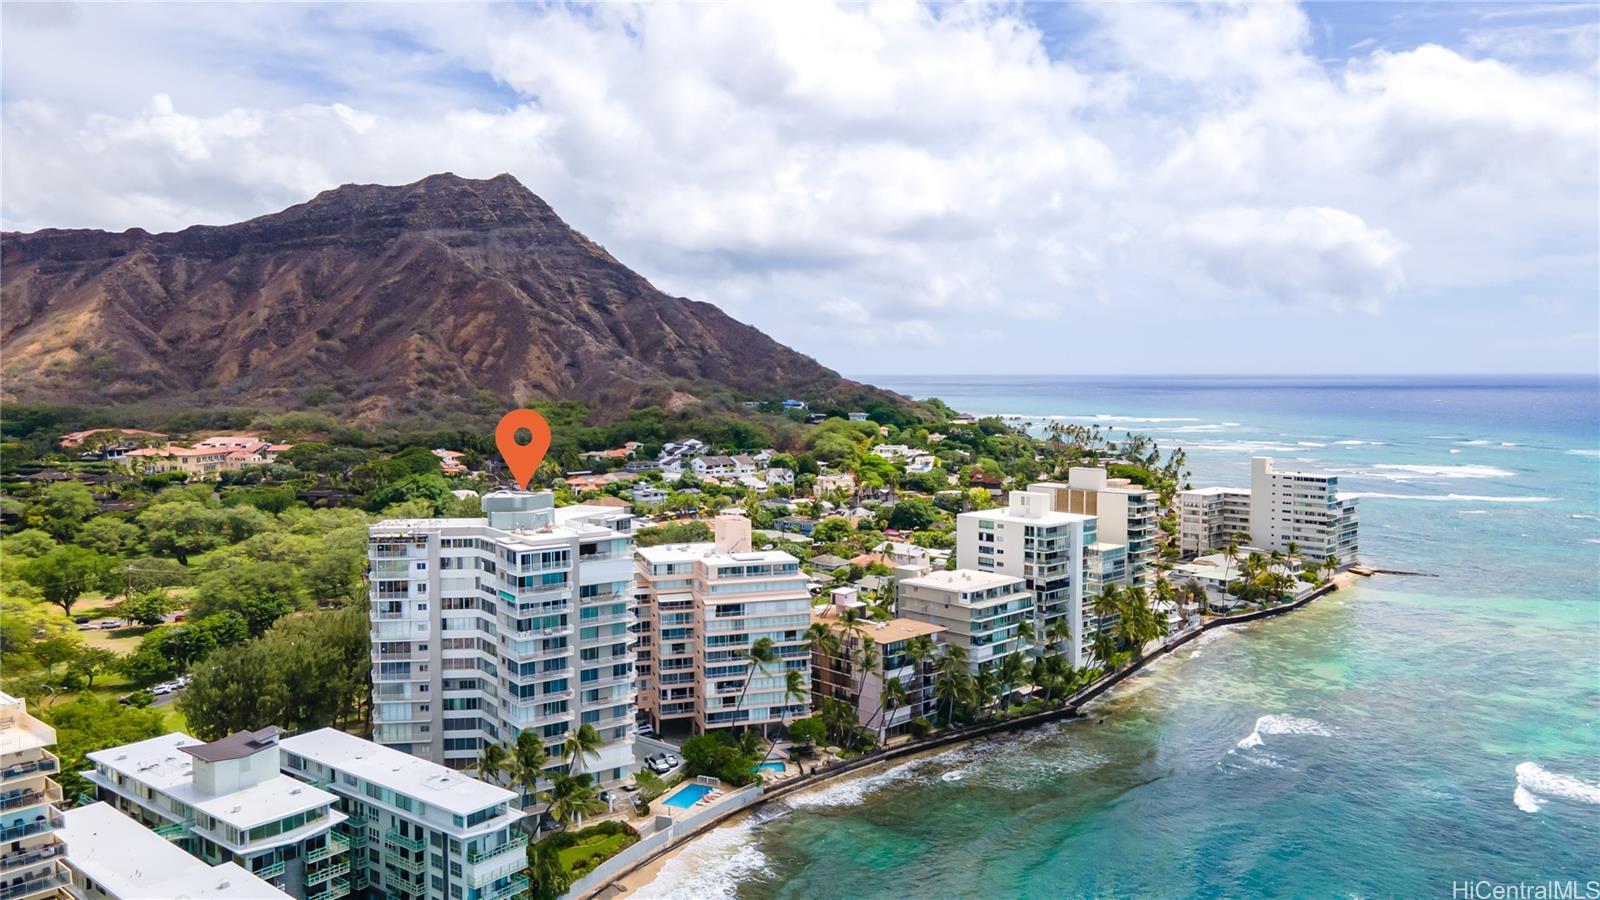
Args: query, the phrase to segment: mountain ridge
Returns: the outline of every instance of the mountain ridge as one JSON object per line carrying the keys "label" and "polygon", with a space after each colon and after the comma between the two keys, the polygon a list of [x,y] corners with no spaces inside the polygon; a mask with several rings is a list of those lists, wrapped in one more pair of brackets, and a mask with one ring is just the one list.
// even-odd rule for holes
{"label": "mountain ridge", "polygon": [[508,174],[476,181],[441,172],[404,186],[343,184],[281,211],[229,225],[196,225],[169,233],[51,229],[0,235],[5,315],[0,321],[6,401],[110,405],[156,401],[193,404],[246,403],[295,409],[311,395],[328,396],[359,420],[380,420],[496,400],[519,404],[543,400],[579,400],[608,415],[650,402],[676,406],[716,397],[907,403],[903,397],[849,380],[704,302],[668,296],[562,220],[552,207]]}

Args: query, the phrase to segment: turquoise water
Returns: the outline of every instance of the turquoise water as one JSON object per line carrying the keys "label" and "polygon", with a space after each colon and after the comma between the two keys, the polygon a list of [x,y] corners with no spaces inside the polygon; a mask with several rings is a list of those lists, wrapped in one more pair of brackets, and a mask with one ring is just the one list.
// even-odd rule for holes
{"label": "turquoise water", "polygon": [[1090,719],[954,750],[793,797],[688,846],[640,896],[840,897],[1067,896],[1447,896],[1456,881],[1535,882],[1600,878],[1600,428],[1596,381],[1335,381],[1203,380],[942,382],[877,377],[876,383],[978,412],[1062,416],[1143,430],[1188,447],[1196,484],[1244,483],[1251,454],[1340,471],[1343,489],[1362,494],[1362,555],[1367,562],[1440,576],[1373,579],[1285,617],[1207,634],[1090,709]]}
{"label": "turquoise water", "polygon": [[785,769],[785,764],[781,762],[764,762],[757,766],[757,772],[763,772],[782,773]]}
{"label": "turquoise water", "polygon": [[693,784],[686,786],[669,797],[665,802],[665,806],[688,809],[704,798],[712,790],[707,785]]}

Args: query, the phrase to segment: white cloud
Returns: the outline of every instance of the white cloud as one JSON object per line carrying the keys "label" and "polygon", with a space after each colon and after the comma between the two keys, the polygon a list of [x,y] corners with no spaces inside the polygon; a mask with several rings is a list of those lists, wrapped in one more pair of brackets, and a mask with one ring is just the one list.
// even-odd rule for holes
{"label": "white cloud", "polygon": [[1373,312],[1405,283],[1400,261],[1402,244],[1386,231],[1371,228],[1358,217],[1339,209],[1298,207],[1285,210],[1235,209],[1200,214],[1173,228],[1176,236],[1190,247],[1213,279],[1233,289],[1257,291],[1286,302],[1314,298],[1340,305],[1349,303]]}
{"label": "white cloud", "polygon": [[[1277,299],[1331,329],[1338,309],[1426,310],[1452,291],[1504,289],[1511,296],[1591,297],[1596,275],[1596,83],[1585,67],[1531,69],[1437,45],[1369,52],[1328,67],[1313,58],[1306,15],[1285,4],[1091,5],[1081,34],[1047,36],[1013,7],[898,4],[772,5],[236,7],[223,15],[195,7],[81,5],[54,19],[4,7],[3,209],[4,227],[174,228],[268,213],[343,182],[406,182],[438,170],[481,178],[509,170],[576,225],[669,292],[712,301],[835,365],[853,369],[856,350],[839,345],[839,326],[894,341],[873,351],[876,372],[928,363],[912,346],[998,327],[1016,332],[1019,352],[987,365],[1059,367],[1094,358],[1059,359],[1060,329],[1227,317]],[[1073,341],[1074,354],[1106,353],[1100,363],[1130,365],[1111,348]],[[1153,351],[1182,337],[1150,329]]]}

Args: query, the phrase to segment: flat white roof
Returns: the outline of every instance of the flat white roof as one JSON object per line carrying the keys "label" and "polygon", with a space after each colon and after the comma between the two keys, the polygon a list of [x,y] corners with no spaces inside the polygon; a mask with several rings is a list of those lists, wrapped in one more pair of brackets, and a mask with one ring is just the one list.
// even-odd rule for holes
{"label": "flat white roof", "polygon": [[170,796],[226,823],[244,829],[285,818],[300,812],[331,805],[339,799],[336,795],[281,774],[238,791],[220,795],[210,795],[200,792],[193,783],[193,757],[178,748],[206,743],[182,732],[175,732],[135,743],[87,754],[89,759],[119,772],[124,776]]}
{"label": "flat white roof", "polygon": [[1248,488],[1212,486],[1210,487],[1198,488],[1181,491],[1179,496],[1186,495],[1207,495],[1230,494],[1242,494],[1247,495],[1251,492]]}
{"label": "flat white roof", "polygon": [[477,780],[442,765],[329,728],[281,740],[280,748],[371,783],[388,788],[454,814],[465,816],[500,803],[510,803],[518,796],[512,791]]}
{"label": "flat white roof", "polygon": [[933,588],[963,592],[977,591],[1000,587],[1015,587],[1020,589],[1025,583],[1022,578],[1000,573],[969,569],[957,569],[955,570],[939,570],[920,576],[901,580],[899,584]]}
{"label": "flat white roof", "polygon": [[63,811],[65,826],[60,834],[68,847],[67,864],[106,889],[111,896],[128,900],[185,900],[189,898],[216,898],[273,900],[290,897],[231,861],[213,868],[103,802]]}
{"label": "flat white roof", "polygon": [[984,519],[1045,527],[1078,522],[1087,522],[1095,520],[1097,516],[1055,511],[1044,511],[1036,516],[1011,512],[1006,508],[998,508],[972,511],[958,514],[958,518]]}
{"label": "flat white roof", "polygon": [[660,545],[636,549],[637,555],[650,564],[661,564],[700,561],[721,565],[743,563],[767,563],[800,562],[795,557],[785,551],[773,550],[753,550],[734,553],[717,552],[713,542]]}

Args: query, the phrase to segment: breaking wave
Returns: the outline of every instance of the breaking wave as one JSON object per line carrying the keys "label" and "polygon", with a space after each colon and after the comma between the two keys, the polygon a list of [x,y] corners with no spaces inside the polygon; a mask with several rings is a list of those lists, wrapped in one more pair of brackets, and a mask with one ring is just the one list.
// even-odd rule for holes
{"label": "breaking wave", "polygon": [[1569,775],[1551,772],[1530,760],[1517,765],[1515,769],[1517,785],[1513,795],[1513,802],[1524,812],[1534,813],[1538,811],[1549,798],[1559,798],[1594,805],[1600,805],[1600,786]]}
{"label": "breaking wave", "polygon": [[1456,494],[1432,495],[1401,494],[1377,492],[1355,492],[1349,493],[1341,492],[1340,496],[1368,498],[1439,502],[1476,502],[1499,503],[1535,503],[1554,502],[1560,498],[1545,496],[1492,496]]}
{"label": "breaking wave", "polygon": [[1330,728],[1317,720],[1280,714],[1273,714],[1259,717],[1252,732],[1237,743],[1237,749],[1246,750],[1263,746],[1266,736],[1279,735],[1293,735],[1332,736],[1333,732]]}
{"label": "breaking wave", "polygon": [[769,870],[767,857],[756,847],[753,831],[762,820],[754,816],[730,826],[713,829],[687,844],[661,868],[654,880],[639,889],[633,896],[655,900],[701,900],[705,898],[736,898],[741,884]]}

